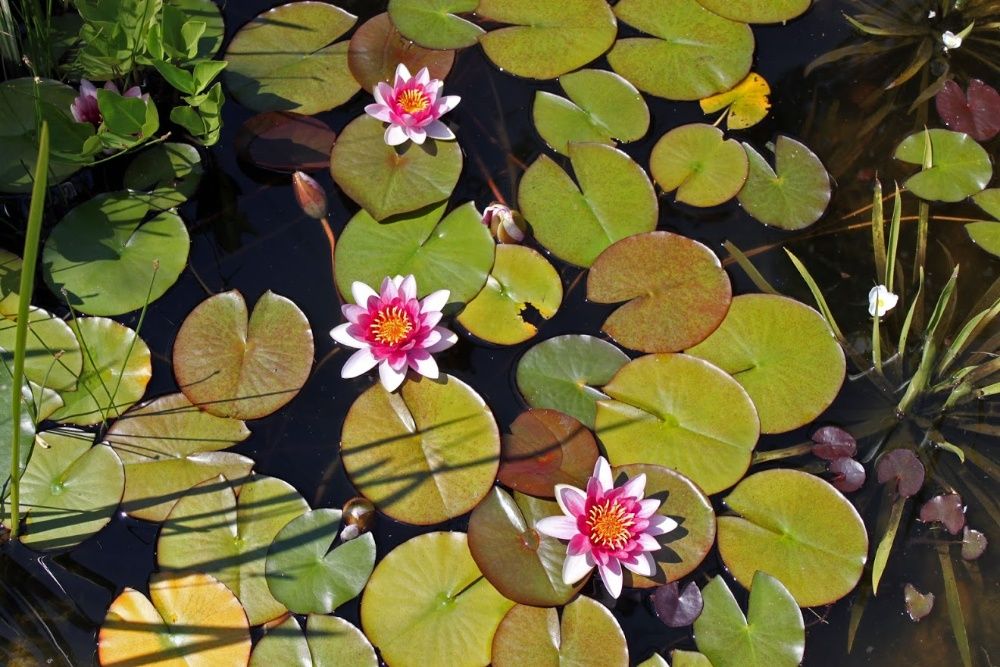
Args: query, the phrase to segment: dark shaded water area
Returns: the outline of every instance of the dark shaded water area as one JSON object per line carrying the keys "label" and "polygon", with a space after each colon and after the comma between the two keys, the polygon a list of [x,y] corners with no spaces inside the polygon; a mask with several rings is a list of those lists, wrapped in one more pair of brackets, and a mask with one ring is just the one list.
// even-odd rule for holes
{"label": "dark shaded water area", "polygon": [[[183,318],[208,295],[236,288],[253,304],[267,289],[292,299],[310,318],[316,342],[316,365],[300,396],[271,417],[248,424],[254,435],[234,450],[256,460],[255,471],[290,482],[315,507],[339,507],[355,494],[338,457],[341,424],[354,399],[372,383],[370,377],[342,381],[339,370],[348,355],[326,333],[341,320],[338,295],[331,279],[329,247],[318,223],[302,214],[294,200],[288,176],[260,171],[239,162],[232,145],[238,128],[252,113],[229,100],[221,142],[203,155],[207,171],[198,195],[180,209],[193,234],[189,266],[175,286],[150,307],[141,331],[155,358],[148,398],[177,391],[170,364],[173,341]],[[779,246],[786,240],[810,267],[847,330],[865,330],[868,292],[874,282],[867,229],[832,233],[849,222],[862,222],[865,215],[841,222],[848,213],[870,202],[872,175],[878,170],[889,182],[900,173],[890,162],[893,146],[915,128],[915,118],[900,111],[866,141],[858,160],[836,175],[833,205],[822,222],[805,233],[793,234],[763,227],[734,204],[704,211],[674,204],[670,196],[661,197],[660,227],[701,241],[725,257],[722,242],[728,239],[744,250],[776,246],[753,257],[758,267],[776,286],[811,304],[808,293]],[[38,646],[46,646],[49,632],[62,649],[43,653],[54,664],[95,665],[95,634],[113,597],[126,585],[144,592],[155,563],[156,525],[119,516],[105,530],[70,553],[43,558],[20,547],[2,574],[5,582],[16,583],[34,607],[23,614]],[[771,82],[774,108],[766,121],[735,136],[761,147],[780,133],[800,138],[827,159],[824,148],[859,141],[850,124],[852,90],[878,82],[876,73],[833,65],[804,78],[803,67],[816,57],[840,45],[853,33],[841,16],[845,3],[819,0],[807,15],[787,26],[753,27],[757,42],[754,70]],[[461,51],[446,84],[447,93],[462,95],[462,104],[449,116],[465,154],[464,169],[451,205],[473,200],[481,210],[494,199],[491,182],[513,207],[520,173],[545,149],[530,120],[535,90],[561,92],[556,82],[525,81],[499,72],[477,47]],[[935,549],[902,533],[893,558],[905,567],[890,567],[880,597],[869,603],[852,651],[846,651],[851,596],[831,607],[804,611],[808,629],[805,665],[960,665],[943,606],[918,626],[906,619],[901,590],[908,581],[923,589],[941,590]],[[538,336],[522,345],[502,348],[480,343],[468,335],[438,359],[442,369],[473,386],[491,408],[502,431],[526,408],[513,382],[519,356],[540,340],[566,333],[596,333],[614,307],[587,303],[584,271],[553,260],[563,278],[565,297],[557,316],[539,324]],[[979,643],[973,645],[976,661],[1000,660],[1000,641],[996,626],[1000,588],[996,562],[988,554],[959,579]],[[633,664],[673,648],[694,648],[687,630],[669,630],[650,613],[644,592],[627,591],[611,609],[626,632]],[[653,120],[646,139],[621,147],[645,168],[655,141],[677,125],[706,120],[696,103],[674,103],[647,96]],[[932,247],[940,243],[985,285],[996,278],[997,267],[970,245],[959,225],[932,229]],[[401,542],[429,530],[465,530],[467,516],[429,528],[404,525],[379,516],[374,529],[380,558]],[[827,418],[834,420],[881,409],[863,382],[849,382]],[[231,0],[224,6],[227,40],[257,13],[279,3],[269,0]],[[330,193],[332,227],[338,234],[357,209],[323,172],[315,175]],[[364,90],[345,106],[319,116],[337,131],[360,114],[371,96]],[[359,23],[384,10],[384,2],[342,0],[339,5],[359,16]],[[761,437],[760,450],[803,442],[812,426],[788,434]],[[871,534],[879,512],[878,495],[861,493],[859,502]],[[692,578],[701,584],[722,569],[715,550]],[[970,499],[969,522],[1000,544],[975,502]],[[756,291],[743,272],[734,265],[729,267],[735,294]],[[97,185],[118,188],[120,173],[113,168],[93,176]],[[941,284],[949,267],[932,262],[928,268],[931,284]],[[359,626],[357,599],[336,612]],[[600,599],[604,592],[593,582],[583,591]],[[901,248],[911,248],[912,230],[906,226]],[[138,316],[119,318],[134,328]],[[590,66],[609,69],[603,59]],[[978,296],[970,290],[961,303]]]}

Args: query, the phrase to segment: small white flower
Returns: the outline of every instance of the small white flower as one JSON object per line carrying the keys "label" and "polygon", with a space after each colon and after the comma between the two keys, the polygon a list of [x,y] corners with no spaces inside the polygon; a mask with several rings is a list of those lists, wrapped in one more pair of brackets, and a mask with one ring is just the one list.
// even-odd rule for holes
{"label": "small white flower", "polygon": [[872,288],[869,294],[869,314],[873,316],[882,317],[896,306],[898,300],[898,296],[887,289],[885,285],[878,285]]}
{"label": "small white flower", "polygon": [[945,31],[942,35],[941,39],[944,46],[944,51],[959,49],[962,45],[963,41],[963,37],[950,31]]}
{"label": "small white flower", "polygon": [[928,12],[928,19],[933,19],[937,16],[937,12],[933,9]]}

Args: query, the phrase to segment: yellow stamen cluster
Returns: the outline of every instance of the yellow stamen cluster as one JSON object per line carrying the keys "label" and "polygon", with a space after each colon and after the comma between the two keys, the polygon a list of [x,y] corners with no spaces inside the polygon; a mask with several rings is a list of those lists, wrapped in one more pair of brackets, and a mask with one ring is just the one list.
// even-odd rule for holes
{"label": "yellow stamen cluster", "polygon": [[413,321],[405,310],[397,306],[381,309],[373,318],[369,326],[370,334],[377,343],[385,345],[395,345],[401,343],[410,333],[413,329]]}
{"label": "yellow stamen cluster", "polygon": [[396,101],[403,111],[409,114],[421,112],[427,109],[430,104],[430,100],[426,93],[419,89],[411,88],[403,91],[399,94]]}
{"label": "yellow stamen cluster", "polygon": [[616,501],[606,501],[592,506],[588,513],[586,523],[590,532],[590,540],[594,544],[609,548],[620,549],[627,543],[631,536],[630,528],[635,524],[635,516]]}

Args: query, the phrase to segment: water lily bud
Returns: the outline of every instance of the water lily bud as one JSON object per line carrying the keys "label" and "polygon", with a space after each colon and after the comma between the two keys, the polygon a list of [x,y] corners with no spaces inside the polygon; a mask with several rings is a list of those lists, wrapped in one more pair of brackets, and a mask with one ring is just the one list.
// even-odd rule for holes
{"label": "water lily bud", "polygon": [[491,233],[499,242],[514,244],[522,242],[525,238],[526,224],[519,214],[502,204],[498,203],[493,203],[484,210],[482,220],[483,224],[490,228]]}
{"label": "water lily bud", "polygon": [[328,210],[328,202],[324,189],[315,179],[300,171],[296,171],[292,177],[294,194],[298,203],[305,214],[315,219],[320,220],[326,217]]}
{"label": "water lily bud", "polygon": [[371,501],[357,496],[348,501],[343,507],[343,519],[345,526],[341,532],[340,537],[342,541],[348,541],[371,529],[375,518],[375,509]]}

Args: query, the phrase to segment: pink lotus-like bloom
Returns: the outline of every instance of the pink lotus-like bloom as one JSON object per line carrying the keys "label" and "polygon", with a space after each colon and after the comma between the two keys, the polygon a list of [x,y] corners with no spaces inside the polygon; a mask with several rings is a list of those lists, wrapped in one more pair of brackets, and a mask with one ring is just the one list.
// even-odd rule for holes
{"label": "pink lotus-like bloom", "polygon": [[668,517],[656,514],[661,502],[653,499],[643,499],[646,479],[644,473],[632,478],[619,487],[615,487],[610,466],[604,458],[599,457],[585,491],[563,484],[555,485],[556,499],[565,516],[546,517],[536,523],[536,531],[569,542],[562,575],[567,586],[577,583],[596,567],[609,593],[616,598],[620,595],[623,582],[622,566],[647,578],[655,574],[657,566],[650,552],[662,548],[655,536],[673,531],[679,524]]}
{"label": "pink lotus-like bloom", "polygon": [[[97,127],[104,121],[99,108],[97,96],[97,88],[88,80],[82,79],[80,85],[80,95],[71,103],[71,115],[77,123],[90,123]],[[126,90],[122,96],[142,99],[148,103],[150,95],[142,93],[139,86],[134,86]],[[102,87],[106,90],[111,91],[117,94],[119,90],[113,82],[109,81]]]}
{"label": "pink lotus-like bloom", "polygon": [[426,377],[436,379],[440,373],[432,354],[448,349],[457,342],[457,336],[446,328],[437,326],[450,294],[449,290],[439,290],[418,301],[416,281],[413,275],[385,278],[378,293],[363,283],[355,281],[352,286],[352,293],[355,303],[342,305],[342,313],[349,321],[336,327],[329,333],[338,343],[358,349],[346,362],[340,375],[345,378],[357,377],[378,365],[381,382],[387,391],[393,391],[401,385],[409,368]]}
{"label": "pink lotus-like bloom", "polygon": [[428,68],[423,68],[413,77],[404,64],[399,64],[396,70],[394,83],[379,82],[372,92],[376,102],[365,107],[365,113],[389,125],[384,134],[385,143],[391,146],[399,145],[411,140],[418,144],[423,144],[427,137],[435,139],[450,140],[456,137],[439,118],[460,103],[460,96],[438,96],[443,81],[430,78]]}

